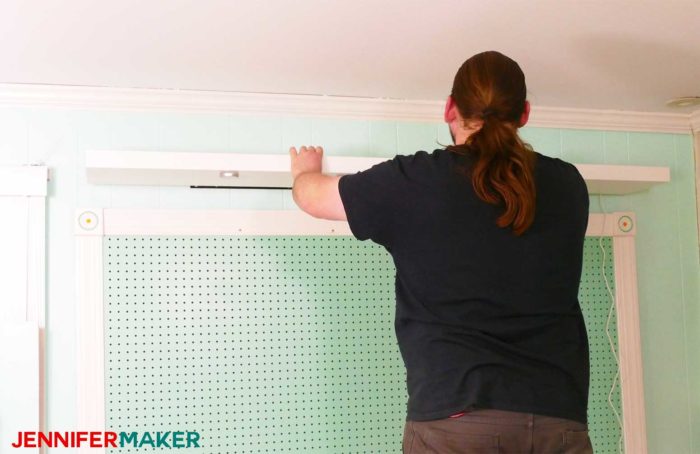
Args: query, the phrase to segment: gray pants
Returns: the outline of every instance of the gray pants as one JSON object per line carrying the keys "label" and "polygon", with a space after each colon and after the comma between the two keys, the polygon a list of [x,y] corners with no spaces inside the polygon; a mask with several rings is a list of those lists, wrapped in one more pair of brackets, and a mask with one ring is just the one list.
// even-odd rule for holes
{"label": "gray pants", "polygon": [[492,453],[505,454],[589,454],[593,452],[586,425],[582,423],[570,420],[524,413],[495,410],[472,410],[461,416],[429,421],[407,421],[404,431],[403,442],[403,454],[488,454]]}

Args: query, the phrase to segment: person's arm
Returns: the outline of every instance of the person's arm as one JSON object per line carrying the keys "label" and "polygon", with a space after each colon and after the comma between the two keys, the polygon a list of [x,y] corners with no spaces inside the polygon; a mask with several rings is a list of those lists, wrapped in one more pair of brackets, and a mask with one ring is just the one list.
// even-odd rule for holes
{"label": "person's arm", "polygon": [[330,176],[321,174],[323,150],[321,147],[310,147],[302,146],[298,153],[295,147],[290,148],[291,169],[294,182],[292,191],[293,199],[300,209],[314,217],[331,220],[347,220],[345,210],[339,192],[338,186],[339,176]]}

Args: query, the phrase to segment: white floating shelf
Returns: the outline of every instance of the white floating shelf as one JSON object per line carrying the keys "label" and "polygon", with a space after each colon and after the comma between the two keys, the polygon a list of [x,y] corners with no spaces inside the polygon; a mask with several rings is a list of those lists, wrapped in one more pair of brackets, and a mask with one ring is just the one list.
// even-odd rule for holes
{"label": "white floating shelf", "polygon": [[[289,155],[216,153],[91,150],[86,153],[86,168],[88,182],[94,184],[214,187],[292,188]],[[659,167],[611,165],[576,164],[587,183],[590,193],[611,194],[626,194],[646,190],[653,185],[670,181],[669,167]],[[388,158],[323,156],[323,173],[335,175],[351,174],[366,169]]]}
{"label": "white floating shelf", "polygon": [[656,184],[665,183],[670,181],[670,168],[664,167],[619,165],[575,164],[581,174],[585,180],[590,194],[615,194],[620,195],[644,191]]}

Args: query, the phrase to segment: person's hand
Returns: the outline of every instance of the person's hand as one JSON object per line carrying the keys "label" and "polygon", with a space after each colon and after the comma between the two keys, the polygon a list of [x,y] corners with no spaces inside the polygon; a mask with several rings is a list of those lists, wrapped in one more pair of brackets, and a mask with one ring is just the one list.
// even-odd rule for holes
{"label": "person's hand", "polygon": [[312,172],[321,173],[322,167],[323,147],[302,146],[297,154],[296,147],[291,147],[289,151],[291,159],[291,170],[293,179],[302,174]]}

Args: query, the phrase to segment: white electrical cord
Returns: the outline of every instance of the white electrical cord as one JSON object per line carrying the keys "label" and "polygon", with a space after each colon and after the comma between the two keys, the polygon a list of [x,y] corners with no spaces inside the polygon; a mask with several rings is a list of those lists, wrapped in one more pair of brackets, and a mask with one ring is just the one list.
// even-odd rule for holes
{"label": "white electrical cord", "polygon": [[[615,298],[610,286],[605,270],[606,260],[606,252],[603,243],[603,235],[599,236],[599,246],[602,252],[601,273],[603,277],[611,302],[606,323],[606,333],[609,343],[616,365],[616,373],[608,397],[608,403],[616,417],[620,430],[620,436],[618,442],[619,453],[623,454],[623,423],[619,413],[612,401],[612,397],[616,389],[620,373],[618,355],[614,342],[610,333],[610,325],[615,308]],[[598,194],[599,204],[604,216],[603,225],[603,233],[605,232],[605,224],[607,217],[607,213],[604,207],[601,194]]]}

